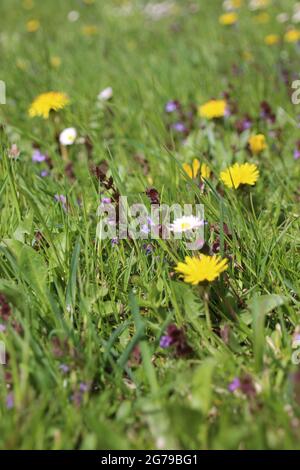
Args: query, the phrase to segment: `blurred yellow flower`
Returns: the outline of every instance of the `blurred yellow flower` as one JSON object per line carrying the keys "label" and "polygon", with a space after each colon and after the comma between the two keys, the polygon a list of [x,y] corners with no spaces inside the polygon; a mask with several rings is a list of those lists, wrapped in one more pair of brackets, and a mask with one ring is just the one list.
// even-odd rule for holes
{"label": "blurred yellow flower", "polygon": [[262,134],[256,134],[258,135],[253,135],[249,137],[248,142],[250,149],[253,154],[258,154],[267,148],[266,140],[264,135]]}
{"label": "blurred yellow flower", "polygon": [[270,46],[273,45],[278,44],[278,43],[280,39],[279,35],[275,34],[268,34],[264,39],[265,44]]}
{"label": "blurred yellow flower", "polygon": [[289,43],[292,43],[300,41],[300,30],[292,29],[287,32],[284,37],[284,40]]}
{"label": "blurred yellow flower", "polygon": [[247,163],[243,164],[236,163],[225,170],[221,172],[220,177],[221,181],[229,188],[237,189],[241,185],[251,185],[251,186],[255,184],[259,177],[259,173],[258,169],[256,165]]}
{"label": "blurred yellow flower", "polygon": [[84,25],[81,30],[83,35],[86,36],[93,36],[97,34],[98,32],[98,27],[95,25]]}
{"label": "blurred yellow flower", "polygon": [[181,274],[185,282],[190,283],[193,285],[196,285],[203,282],[211,282],[218,278],[222,272],[228,269],[228,259],[223,259],[217,255],[210,256],[202,254],[198,257],[185,256],[185,262],[178,262],[177,266],[175,267],[175,271]]}
{"label": "blurred yellow flower", "polygon": [[17,68],[19,68],[21,70],[26,71],[28,68],[28,62],[25,60],[21,58],[17,58],[16,60],[16,64]]}
{"label": "blurred yellow flower", "polygon": [[47,119],[51,110],[56,111],[62,109],[69,103],[69,99],[67,95],[63,93],[57,92],[48,92],[40,95],[33,101],[29,108],[28,113],[30,117],[40,116]]}
{"label": "blurred yellow flower", "polygon": [[254,60],[254,57],[251,51],[247,50],[246,50],[244,51],[243,52],[243,58],[248,62],[250,62]]}
{"label": "blurred yellow flower", "polygon": [[61,64],[61,58],[58,56],[52,56],[50,59],[50,63],[53,68],[59,68]]}
{"label": "blurred yellow flower", "polygon": [[200,176],[201,180],[209,178],[211,173],[210,169],[206,163],[200,163],[198,159],[194,159],[192,165],[192,166],[186,163],[182,165],[184,170],[190,178],[196,178],[200,169]]}
{"label": "blurred yellow flower", "polygon": [[253,18],[256,23],[261,24],[265,24],[269,22],[270,21],[270,17],[268,13],[264,12],[261,13],[257,15]]}
{"label": "blurred yellow flower", "polygon": [[229,0],[228,4],[230,7],[231,8],[240,8],[242,6],[243,2],[243,0]]}
{"label": "blurred yellow flower", "polygon": [[31,10],[34,6],[34,4],[33,0],[23,0],[22,4],[23,8],[27,10]]}
{"label": "blurred yellow flower", "polygon": [[226,26],[235,24],[236,23],[238,19],[238,15],[234,12],[228,12],[230,13],[225,13],[219,16],[219,23]]}
{"label": "blurred yellow flower", "polygon": [[211,100],[206,103],[198,108],[198,112],[200,116],[209,119],[217,118],[222,117],[225,115],[226,109],[227,104],[225,100]]}
{"label": "blurred yellow flower", "polygon": [[33,33],[34,32],[38,31],[40,27],[40,24],[39,20],[33,19],[31,20],[29,20],[26,24],[26,28],[27,32]]}

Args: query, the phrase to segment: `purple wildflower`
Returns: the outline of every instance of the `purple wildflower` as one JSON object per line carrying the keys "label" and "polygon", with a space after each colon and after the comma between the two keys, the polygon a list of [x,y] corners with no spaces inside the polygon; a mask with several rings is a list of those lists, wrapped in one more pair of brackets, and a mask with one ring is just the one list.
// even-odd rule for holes
{"label": "purple wildflower", "polygon": [[150,244],[144,244],[143,247],[146,253],[146,255],[150,255],[153,251],[153,246]]}
{"label": "purple wildflower", "polygon": [[40,172],[40,176],[43,178],[48,176],[49,174],[50,173],[46,170],[43,170]]}
{"label": "purple wildflower", "polygon": [[84,393],[88,392],[89,388],[88,384],[81,382],[79,385],[78,389],[76,390],[75,391],[71,398],[75,405],[78,407],[81,405],[83,399]]}
{"label": "purple wildflower", "polygon": [[46,160],[46,156],[44,154],[43,155],[39,149],[34,149],[32,156],[32,161],[36,163],[40,163],[45,161]]}
{"label": "purple wildflower", "polygon": [[141,227],[141,233],[146,234],[144,235],[148,235],[150,232],[150,230],[148,224],[143,224]]}
{"label": "purple wildflower", "polygon": [[238,120],[235,124],[235,127],[238,133],[240,134],[246,130],[250,129],[252,125],[252,121],[250,117],[247,115],[245,115],[242,119]]}
{"label": "purple wildflower", "polygon": [[177,122],[177,123],[172,124],[171,128],[178,132],[182,133],[186,132],[186,129],[187,131],[185,124],[181,122]]}
{"label": "purple wildflower", "polygon": [[7,331],[6,330],[6,326],[2,324],[0,324],[0,333]]}
{"label": "purple wildflower", "polygon": [[172,338],[170,336],[166,335],[164,336],[162,336],[160,340],[160,347],[164,349],[170,347],[170,346],[172,342]]}
{"label": "purple wildflower", "polygon": [[104,204],[110,204],[111,202],[111,198],[107,197],[105,197],[101,199],[101,203]]}
{"label": "purple wildflower", "polygon": [[80,392],[84,393],[88,391],[89,389],[89,388],[88,384],[87,384],[83,382],[81,382],[79,386],[79,388]]}
{"label": "purple wildflower", "polygon": [[178,110],[179,106],[179,102],[175,100],[172,100],[168,102],[167,103],[165,106],[165,110],[167,113],[171,113],[177,110]]}
{"label": "purple wildflower", "polygon": [[62,206],[65,211],[67,210],[67,200],[66,196],[62,195],[63,194],[59,195],[57,193],[54,197],[54,198],[57,202],[61,203]]}
{"label": "purple wildflower", "polygon": [[272,109],[268,102],[264,101],[260,104],[260,118],[272,124],[276,121],[276,117],[272,110]]}
{"label": "purple wildflower", "polygon": [[160,341],[160,345],[163,349],[171,346],[175,346],[176,356],[185,356],[191,353],[192,351],[191,347],[188,344],[186,338],[185,333],[183,329],[179,328],[174,324],[170,324],[167,329],[167,334],[162,337]]}
{"label": "purple wildflower", "polygon": [[299,139],[296,143],[296,147],[294,151],[294,159],[297,160],[300,158],[300,141]]}
{"label": "purple wildflower", "polygon": [[14,399],[13,392],[12,394],[11,392],[7,394],[6,401],[6,408],[8,409],[12,409],[14,406]]}
{"label": "purple wildflower", "polygon": [[240,379],[237,377],[235,377],[232,382],[228,385],[228,389],[230,392],[234,392],[236,390],[240,388],[241,384]]}
{"label": "purple wildflower", "polygon": [[61,202],[64,206],[66,203],[66,197],[64,195],[60,195],[56,194],[54,197],[57,202]]}
{"label": "purple wildflower", "polygon": [[62,364],[59,365],[59,369],[65,374],[67,374],[68,373],[70,369],[68,365],[62,363]]}

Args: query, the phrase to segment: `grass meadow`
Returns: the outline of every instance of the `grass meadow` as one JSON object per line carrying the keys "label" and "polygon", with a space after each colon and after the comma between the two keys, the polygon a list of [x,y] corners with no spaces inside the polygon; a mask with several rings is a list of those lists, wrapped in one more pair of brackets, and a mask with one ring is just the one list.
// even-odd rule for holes
{"label": "grass meadow", "polygon": [[[0,342],[5,353],[0,370],[0,449],[300,449],[300,286],[299,282],[300,116],[297,93],[300,68],[300,8],[293,0],[236,0],[169,0],[165,1],[121,0],[0,0],[0,78],[1,82],[0,129]],[[151,238],[148,225],[143,238],[103,239],[99,236],[99,207],[117,203],[119,195],[126,196],[129,204],[142,203],[149,211],[153,205],[198,204],[204,205],[203,240],[196,251],[188,249],[184,232],[180,241],[171,233],[170,238]]]}

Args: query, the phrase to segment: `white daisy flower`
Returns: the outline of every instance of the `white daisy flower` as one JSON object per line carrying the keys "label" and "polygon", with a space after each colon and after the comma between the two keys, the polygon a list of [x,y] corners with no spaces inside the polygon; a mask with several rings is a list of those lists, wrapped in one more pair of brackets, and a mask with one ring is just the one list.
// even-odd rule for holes
{"label": "white daisy flower", "polygon": [[73,10],[68,13],[68,19],[70,22],[74,22],[78,21],[78,20],[80,17],[80,13],[77,11]]}
{"label": "white daisy flower", "polygon": [[180,233],[190,231],[200,227],[204,225],[204,221],[199,218],[192,215],[188,216],[185,216],[178,218],[174,220],[173,224],[170,224],[170,230],[174,232],[175,233]]}
{"label": "white daisy flower", "polygon": [[65,129],[60,133],[59,140],[62,145],[66,146],[74,144],[75,141],[77,136],[77,132],[75,128],[71,127],[72,128],[67,128]]}
{"label": "white daisy flower", "polygon": [[98,94],[98,100],[102,101],[106,101],[112,98],[113,94],[113,90],[112,87],[108,87],[104,89]]}
{"label": "white daisy flower", "polygon": [[294,23],[299,23],[300,21],[300,9],[296,11],[293,15],[292,19]]}
{"label": "white daisy flower", "polygon": [[284,23],[288,21],[289,21],[289,15],[287,13],[283,12],[279,14],[278,14],[276,18],[279,23]]}

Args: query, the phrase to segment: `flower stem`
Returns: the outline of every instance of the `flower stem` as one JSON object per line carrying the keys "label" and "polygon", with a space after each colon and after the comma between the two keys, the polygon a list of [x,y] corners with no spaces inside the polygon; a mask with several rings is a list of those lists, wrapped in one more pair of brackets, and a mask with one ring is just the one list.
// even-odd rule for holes
{"label": "flower stem", "polygon": [[207,326],[209,331],[212,331],[212,326],[209,309],[209,293],[208,289],[205,289],[204,291],[204,295],[203,297],[205,314],[206,318]]}

